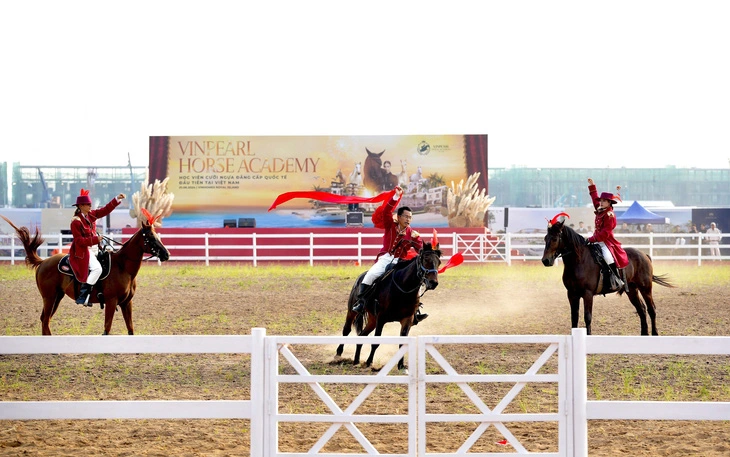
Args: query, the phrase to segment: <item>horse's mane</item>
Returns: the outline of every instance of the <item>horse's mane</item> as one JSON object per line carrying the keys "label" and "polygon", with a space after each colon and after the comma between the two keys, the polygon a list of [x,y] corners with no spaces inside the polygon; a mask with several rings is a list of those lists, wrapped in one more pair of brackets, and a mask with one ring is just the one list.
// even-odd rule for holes
{"label": "horse's mane", "polygon": [[565,244],[567,248],[572,248],[572,250],[576,256],[578,261],[580,261],[582,251],[581,247],[587,245],[586,237],[585,238],[570,227],[564,224],[563,229],[563,239]]}

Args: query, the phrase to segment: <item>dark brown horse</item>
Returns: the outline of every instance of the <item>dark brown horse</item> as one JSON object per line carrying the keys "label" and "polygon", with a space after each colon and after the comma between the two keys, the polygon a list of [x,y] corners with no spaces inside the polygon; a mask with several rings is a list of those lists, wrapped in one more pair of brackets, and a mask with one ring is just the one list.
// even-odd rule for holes
{"label": "dark brown horse", "polygon": [[[154,229],[154,219],[150,217],[148,222],[143,225],[118,251],[111,254],[111,265],[109,275],[95,284],[90,295],[90,302],[105,304],[104,336],[110,332],[116,307],[120,307],[129,335],[133,335],[132,300],[136,290],[136,277],[145,254],[158,257],[162,261],[169,260],[169,253]],[[35,269],[36,283],[43,300],[43,310],[40,317],[43,335],[51,335],[50,322],[64,296],[75,299],[79,292],[79,283],[73,277],[60,272],[58,266],[65,254],[57,254],[45,259],[40,258],[36,252],[39,246],[43,244],[44,240],[38,230],[31,238],[30,231],[25,227],[17,228],[7,218],[3,217],[15,230],[25,249],[26,255],[25,261],[29,268]]]}
{"label": "dark brown horse", "polygon": [[380,193],[383,188],[384,175],[382,165],[382,158],[381,158],[385,151],[378,153],[373,153],[366,148],[367,156],[363,164],[363,186],[367,189],[374,195]]}
{"label": "dark brown horse", "polygon": [[[395,264],[393,270],[385,273],[373,287],[373,296],[368,299],[370,303],[364,313],[355,313],[352,309],[357,300],[359,286],[366,273],[361,274],[356,281],[351,290],[348,302],[348,310],[342,336],[348,336],[354,323],[358,336],[367,336],[375,329],[375,336],[381,336],[384,325],[389,322],[400,322],[401,327],[400,336],[407,336],[413,324],[414,315],[420,303],[420,289],[424,284],[427,290],[435,289],[438,285],[438,274],[441,252],[437,243],[434,249],[430,243],[425,243],[419,254],[412,259]],[[365,365],[371,367],[378,344],[373,344]],[[359,363],[362,344],[357,344],[353,364]],[[340,344],[336,352],[337,358],[342,355],[344,344]],[[402,370],[405,366],[403,357],[398,364],[398,368]],[[365,314],[368,318],[365,324]]]}
{"label": "dark brown horse", "polygon": [[[580,299],[583,298],[584,310],[584,318],[587,334],[591,334],[593,299],[597,292],[601,267],[596,263],[585,238],[569,227],[564,225],[564,221],[558,221],[556,216],[548,226],[542,263],[546,266],[552,266],[558,257],[563,258],[564,268],[562,278],[570,302],[572,328],[578,328]],[[656,324],[656,309],[652,294],[652,282],[667,287],[674,287],[664,276],[653,275],[653,267],[649,256],[634,248],[625,248],[630,263],[624,271],[628,289],[627,295],[639,315],[642,335],[648,335],[647,310],[651,321],[652,335],[658,335]],[[625,292],[623,288],[618,291],[619,295]]]}

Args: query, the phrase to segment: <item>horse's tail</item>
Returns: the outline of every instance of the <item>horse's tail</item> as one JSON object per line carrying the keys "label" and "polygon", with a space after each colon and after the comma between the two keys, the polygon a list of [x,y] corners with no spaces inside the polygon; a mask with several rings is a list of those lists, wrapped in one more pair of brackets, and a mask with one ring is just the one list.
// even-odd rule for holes
{"label": "horse's tail", "polygon": [[30,268],[36,269],[43,261],[36,252],[39,246],[43,244],[45,241],[38,230],[36,229],[35,235],[31,237],[29,229],[26,227],[21,227],[19,228],[12,223],[9,219],[4,216],[0,216],[16,231],[18,237],[23,244],[26,254],[25,263]]}
{"label": "horse's tail", "polygon": [[667,276],[668,275],[655,276],[657,275],[652,275],[652,280],[653,282],[668,288],[676,288],[676,286],[669,282]]}
{"label": "horse's tail", "polygon": [[354,321],[355,326],[356,334],[360,334],[363,328],[364,322],[364,312],[360,312],[356,317]]}

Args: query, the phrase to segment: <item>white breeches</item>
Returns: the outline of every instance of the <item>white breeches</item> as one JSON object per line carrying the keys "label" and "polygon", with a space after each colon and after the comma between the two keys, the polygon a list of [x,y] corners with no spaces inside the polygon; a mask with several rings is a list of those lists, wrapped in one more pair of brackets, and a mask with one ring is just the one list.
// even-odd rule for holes
{"label": "white breeches", "polygon": [[97,245],[89,248],[89,256],[90,254],[89,263],[89,272],[88,277],[86,282],[91,285],[94,285],[98,280],[102,272],[102,268],[97,258],[98,249]]}
{"label": "white breeches", "polygon": [[392,263],[397,263],[398,259],[394,259],[393,255],[387,253],[380,256],[376,262],[371,267],[363,279],[362,284],[371,285],[378,278],[383,275],[388,265]]}
{"label": "white breeches", "polygon": [[607,264],[610,265],[614,263],[615,261],[610,251],[604,242],[598,242],[599,246],[601,247],[603,256]]}
{"label": "white breeches", "polygon": [[719,241],[709,241],[710,249],[711,256],[720,256]]}

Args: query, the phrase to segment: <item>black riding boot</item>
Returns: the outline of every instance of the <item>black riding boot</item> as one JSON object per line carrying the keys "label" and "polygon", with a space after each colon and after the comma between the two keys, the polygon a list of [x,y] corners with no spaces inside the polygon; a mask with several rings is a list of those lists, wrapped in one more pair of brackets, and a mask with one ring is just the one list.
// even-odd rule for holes
{"label": "black riding boot", "polygon": [[625,268],[621,268],[623,269],[618,269],[620,276],[621,280],[623,281],[624,285],[625,292],[629,292],[629,287],[628,282],[626,276]]}
{"label": "black riding boot", "polygon": [[358,313],[360,313],[363,311],[366,303],[365,296],[370,286],[366,284],[361,283],[359,286],[357,301],[351,310]]}
{"label": "black riding boot", "polygon": [[613,278],[611,281],[611,291],[618,291],[623,288],[625,284],[619,271],[616,264],[612,262],[609,266],[613,274]]}
{"label": "black riding boot", "polygon": [[76,303],[81,305],[88,306],[89,296],[92,286],[87,283],[83,283],[80,288],[79,294],[76,299]]}
{"label": "black riding boot", "polygon": [[421,313],[420,309],[423,305],[421,302],[414,316],[413,322],[413,326],[417,325],[419,322],[424,320],[428,317],[428,313]]}

